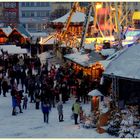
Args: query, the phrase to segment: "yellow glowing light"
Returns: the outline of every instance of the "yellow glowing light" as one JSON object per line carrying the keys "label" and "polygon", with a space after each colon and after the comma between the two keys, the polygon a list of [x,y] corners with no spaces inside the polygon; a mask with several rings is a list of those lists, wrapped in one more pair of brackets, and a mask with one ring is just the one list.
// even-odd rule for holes
{"label": "yellow glowing light", "polygon": [[101,3],[97,3],[96,5],[96,9],[98,9],[102,8],[102,4]]}

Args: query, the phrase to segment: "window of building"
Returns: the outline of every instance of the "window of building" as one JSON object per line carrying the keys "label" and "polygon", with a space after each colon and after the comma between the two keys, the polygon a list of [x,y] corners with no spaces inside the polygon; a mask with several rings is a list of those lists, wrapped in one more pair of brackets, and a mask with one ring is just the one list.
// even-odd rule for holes
{"label": "window of building", "polygon": [[36,6],[39,7],[40,7],[41,2],[40,4],[40,2],[36,2]]}
{"label": "window of building", "polygon": [[31,11],[30,16],[33,17],[35,16],[33,11],[32,13]]}
{"label": "window of building", "polygon": [[30,23],[29,25],[28,23],[28,28],[31,29],[36,29],[36,24],[34,24]]}
{"label": "window of building", "polygon": [[36,6],[39,7],[49,7],[50,5],[50,3],[48,2],[36,2]]}
{"label": "window of building", "polygon": [[23,1],[21,5],[23,6],[21,7],[23,7],[27,6],[26,5],[25,1],[24,3]]}
{"label": "window of building", "polygon": [[45,17],[49,16],[49,11],[38,11],[37,13],[37,17]]}
{"label": "window of building", "polygon": [[29,2],[27,2],[25,3],[26,7],[29,7]]}
{"label": "window of building", "polygon": [[22,17],[34,17],[35,15],[35,13],[31,11],[23,11],[22,13]]}
{"label": "window of building", "polygon": [[4,4],[4,8],[15,8],[16,6],[16,2],[10,2],[12,3],[7,2],[5,3]]}
{"label": "window of building", "polygon": [[25,12],[22,12],[22,17],[25,17]]}

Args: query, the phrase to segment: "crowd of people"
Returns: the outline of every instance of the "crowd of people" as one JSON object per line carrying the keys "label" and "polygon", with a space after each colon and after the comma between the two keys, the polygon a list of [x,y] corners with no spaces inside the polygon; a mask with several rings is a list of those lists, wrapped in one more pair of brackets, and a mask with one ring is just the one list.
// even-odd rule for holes
{"label": "crowd of people", "polygon": [[[3,61],[3,68],[0,72],[0,92],[1,90],[5,98],[9,90],[11,93],[13,109],[12,111],[12,115],[17,115],[17,106],[19,109],[19,113],[23,113],[23,109],[27,109],[28,107],[27,103],[29,99],[30,103],[35,103],[35,109],[42,109],[42,111],[44,115],[44,122],[48,122],[49,114],[49,110],[50,112],[51,108],[55,108],[57,103],[57,108],[59,117],[58,118],[60,122],[64,121],[63,118],[63,104],[64,104],[73,96],[77,99],[76,102],[77,103],[79,102],[88,103],[90,99],[89,100],[88,92],[94,88],[98,84],[91,82],[89,78],[84,76],[82,71],[78,73],[75,73],[74,69],[72,64],[67,63],[64,65],[57,67],[56,66],[52,64],[48,64],[48,60],[47,59],[45,64],[41,64],[40,58],[38,56],[32,57],[31,57],[27,55],[20,56],[16,55],[7,55],[7,56]],[[79,114],[79,111],[75,113],[74,112],[75,120],[75,124],[77,124],[77,117],[78,119],[77,113]],[[20,83],[22,89],[18,89]],[[80,106],[79,109],[77,109],[80,110]],[[75,108],[74,111],[75,112]]]}

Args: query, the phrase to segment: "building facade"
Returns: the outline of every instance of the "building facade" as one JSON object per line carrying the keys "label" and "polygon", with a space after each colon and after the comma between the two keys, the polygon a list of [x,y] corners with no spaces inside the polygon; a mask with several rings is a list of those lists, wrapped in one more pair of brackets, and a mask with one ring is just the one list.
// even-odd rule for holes
{"label": "building facade", "polygon": [[3,25],[3,3],[0,3],[0,27],[3,27],[4,23]]}
{"label": "building facade", "polygon": [[1,3],[3,7],[2,10],[2,15],[3,13],[2,17],[3,19],[2,20],[4,24],[4,26],[7,26],[16,27],[19,22],[19,9],[18,2],[5,2]]}
{"label": "building facade", "polygon": [[49,21],[50,11],[51,11],[50,2],[19,2],[19,18],[20,24],[21,24],[27,29],[32,32],[41,31],[45,30],[45,26],[48,21]]}

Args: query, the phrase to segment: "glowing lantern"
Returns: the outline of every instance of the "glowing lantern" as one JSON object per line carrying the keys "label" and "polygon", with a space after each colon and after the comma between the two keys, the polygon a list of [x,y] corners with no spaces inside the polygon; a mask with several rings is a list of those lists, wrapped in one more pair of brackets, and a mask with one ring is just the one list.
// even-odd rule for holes
{"label": "glowing lantern", "polygon": [[102,8],[102,4],[101,3],[97,3],[96,5],[96,9],[98,9]]}

